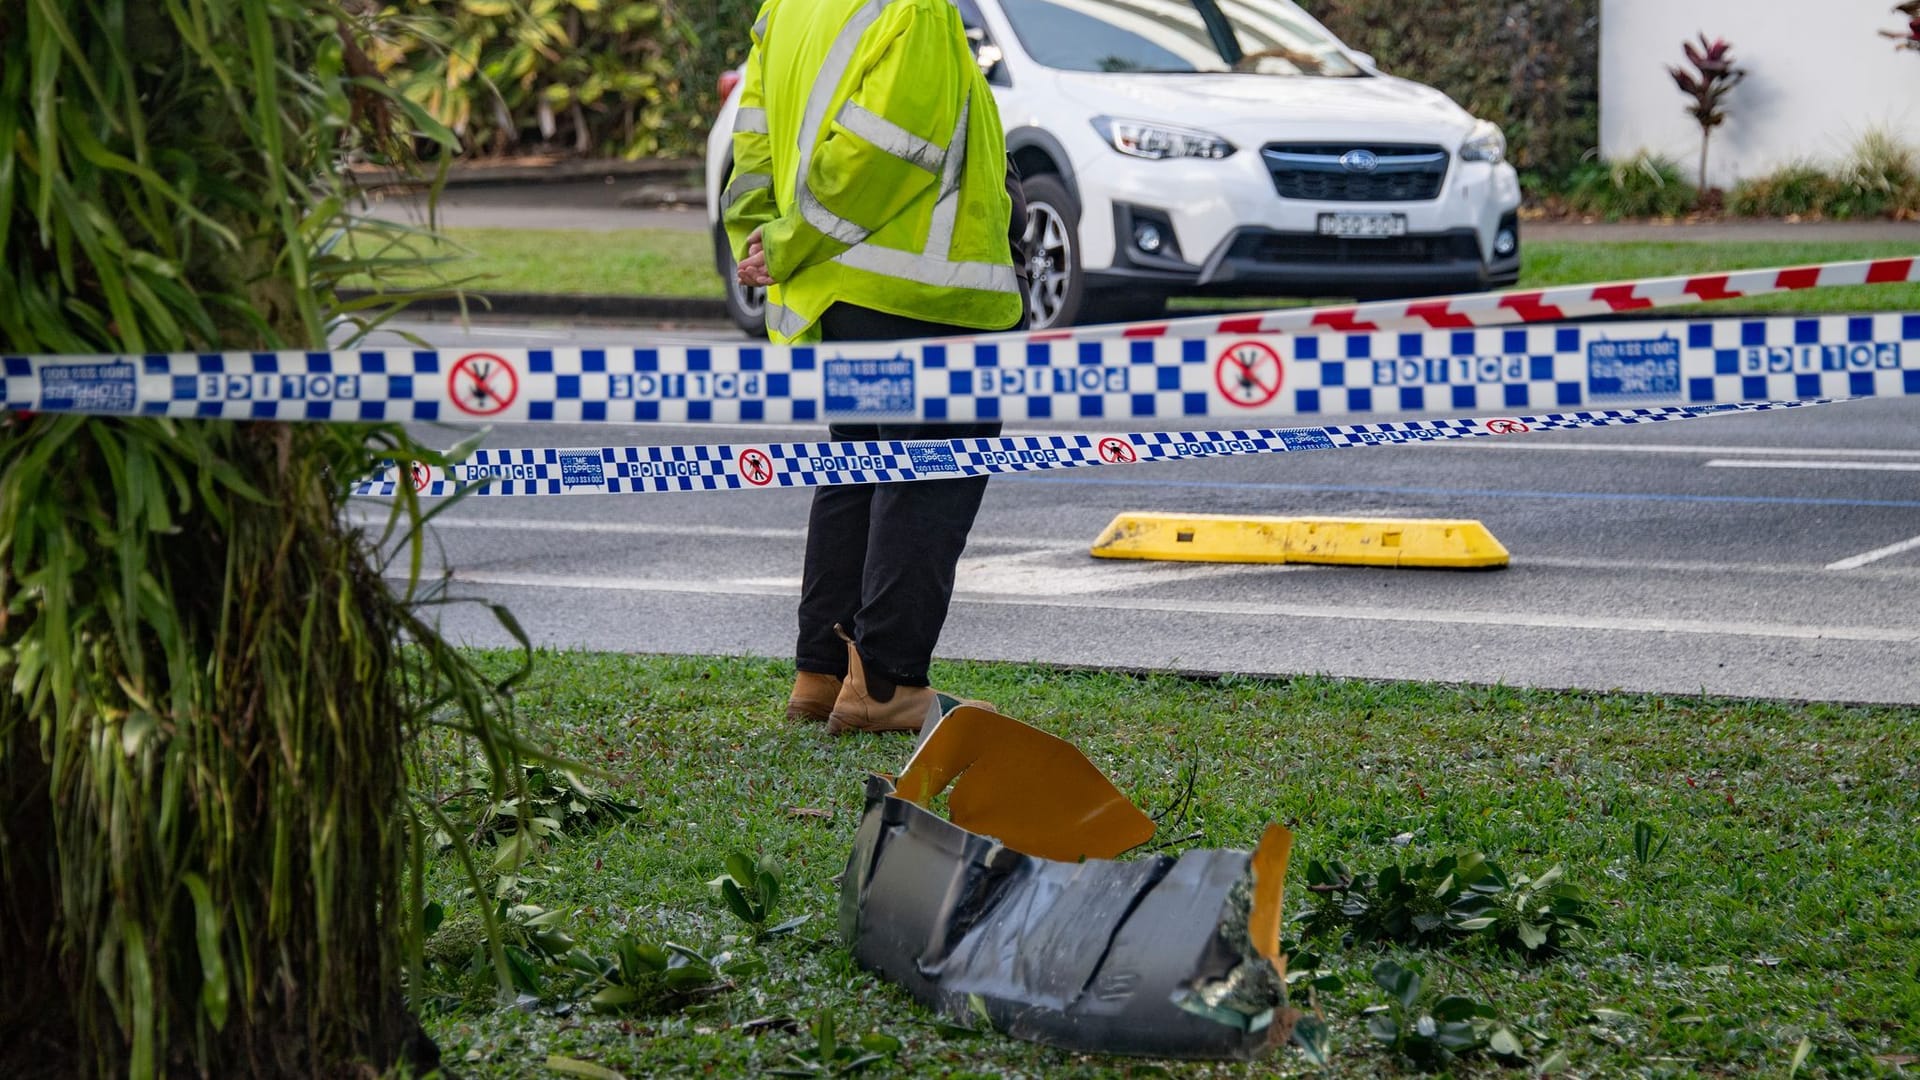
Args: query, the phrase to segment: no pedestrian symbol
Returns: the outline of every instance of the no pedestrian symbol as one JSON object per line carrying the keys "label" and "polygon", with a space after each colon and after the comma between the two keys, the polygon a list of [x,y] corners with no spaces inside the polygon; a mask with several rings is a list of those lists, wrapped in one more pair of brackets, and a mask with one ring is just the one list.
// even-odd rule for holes
{"label": "no pedestrian symbol", "polygon": [[1531,430],[1529,426],[1521,420],[1508,418],[1496,418],[1485,421],[1484,426],[1488,432],[1497,435],[1505,435],[1525,433]]}
{"label": "no pedestrian symbol", "polygon": [[1283,380],[1282,362],[1278,353],[1264,342],[1246,341],[1229,346],[1217,360],[1215,376],[1217,387],[1229,403],[1247,408],[1260,407],[1272,401],[1280,392]]}
{"label": "no pedestrian symbol", "polygon": [[737,461],[740,474],[750,484],[756,486],[766,486],[773,478],[773,468],[770,460],[764,452],[749,447],[741,452]]}
{"label": "no pedestrian symbol", "polygon": [[1129,442],[1115,437],[1108,437],[1100,440],[1097,448],[1101,460],[1108,463],[1131,463],[1137,461],[1137,452]]}
{"label": "no pedestrian symbol", "polygon": [[416,492],[425,492],[432,479],[432,472],[430,467],[422,462],[415,461],[410,464],[411,483]]}
{"label": "no pedestrian symbol", "polygon": [[516,373],[511,365],[501,357],[488,353],[474,353],[461,357],[449,371],[449,394],[455,406],[463,412],[477,416],[495,415],[507,409],[517,397],[518,386]]}

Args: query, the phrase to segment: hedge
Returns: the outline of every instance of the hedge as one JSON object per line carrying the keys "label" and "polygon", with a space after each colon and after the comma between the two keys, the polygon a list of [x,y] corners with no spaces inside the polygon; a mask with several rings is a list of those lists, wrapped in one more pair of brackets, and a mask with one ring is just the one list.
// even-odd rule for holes
{"label": "hedge", "polygon": [[1384,70],[1440,89],[1473,113],[1501,124],[1509,140],[1509,156],[1517,168],[1537,179],[1561,179],[1598,143],[1598,0],[1455,0],[1450,4],[1409,5],[1402,0],[1301,0],[1304,7],[1352,47],[1372,54]]}
{"label": "hedge", "polygon": [[[505,0],[388,0],[394,34],[380,60],[408,82],[410,95],[458,130],[470,153],[513,153],[535,147],[614,156],[698,156],[718,106],[717,76],[743,60],[759,0],[540,0],[527,6]],[[1541,179],[1562,179],[1597,142],[1598,0],[1456,0],[1448,5],[1409,6],[1402,0],[1302,0],[1302,6],[1390,72],[1437,87],[1476,114],[1503,124],[1516,167]]]}

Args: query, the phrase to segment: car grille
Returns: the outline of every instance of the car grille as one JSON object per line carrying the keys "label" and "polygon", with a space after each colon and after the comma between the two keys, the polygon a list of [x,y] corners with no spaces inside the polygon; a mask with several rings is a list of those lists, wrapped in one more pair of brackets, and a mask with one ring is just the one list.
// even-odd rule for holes
{"label": "car grille", "polygon": [[1302,263],[1359,265],[1380,264],[1425,264],[1480,259],[1476,238],[1469,233],[1381,238],[1346,238],[1299,234],[1259,233],[1239,236],[1230,248],[1229,257],[1264,263]]}
{"label": "car grille", "polygon": [[[1449,165],[1449,154],[1440,146],[1388,144],[1269,144],[1261,151],[1281,198],[1341,202],[1399,202],[1432,200],[1438,197]],[[1351,171],[1341,164],[1342,157],[1358,149],[1373,153],[1377,166],[1370,172]]]}

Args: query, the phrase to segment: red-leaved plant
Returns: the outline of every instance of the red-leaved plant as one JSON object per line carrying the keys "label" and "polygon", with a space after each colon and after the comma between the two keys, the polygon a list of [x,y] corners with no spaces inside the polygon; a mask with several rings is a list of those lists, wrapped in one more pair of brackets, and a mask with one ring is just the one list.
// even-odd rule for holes
{"label": "red-leaved plant", "polygon": [[1733,66],[1730,44],[1721,38],[1710,41],[1701,33],[1698,48],[1691,42],[1682,43],[1687,59],[1696,70],[1691,72],[1680,66],[1669,67],[1669,71],[1678,87],[1695,101],[1687,110],[1695,119],[1702,131],[1702,151],[1700,157],[1698,188],[1703,194],[1706,190],[1707,154],[1712,130],[1726,121],[1726,113],[1722,106],[1723,98],[1744,79],[1746,72]]}

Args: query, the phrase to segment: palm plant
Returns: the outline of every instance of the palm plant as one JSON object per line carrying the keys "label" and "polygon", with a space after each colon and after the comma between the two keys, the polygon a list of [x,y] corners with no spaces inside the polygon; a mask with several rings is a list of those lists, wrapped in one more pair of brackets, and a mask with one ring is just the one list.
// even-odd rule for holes
{"label": "palm plant", "polygon": [[[440,639],[419,603],[419,506],[403,499],[378,537],[355,527],[345,513],[346,485],[385,458],[437,458],[395,425],[301,426],[11,415],[0,419],[0,928],[0,1075],[327,1075],[433,1057],[406,1003],[408,961],[419,963],[423,826],[408,797],[424,729],[441,724],[477,739],[499,776],[517,775],[508,697]],[[453,136],[371,76],[358,14],[328,0],[11,0],[0,7],[0,353],[129,353],[325,346],[340,279],[409,265],[410,231],[356,220],[338,167],[343,151],[391,155],[423,138],[452,146]],[[412,561],[398,592],[384,580],[378,553],[397,538]],[[393,309],[383,300],[349,316],[346,333]]]}

